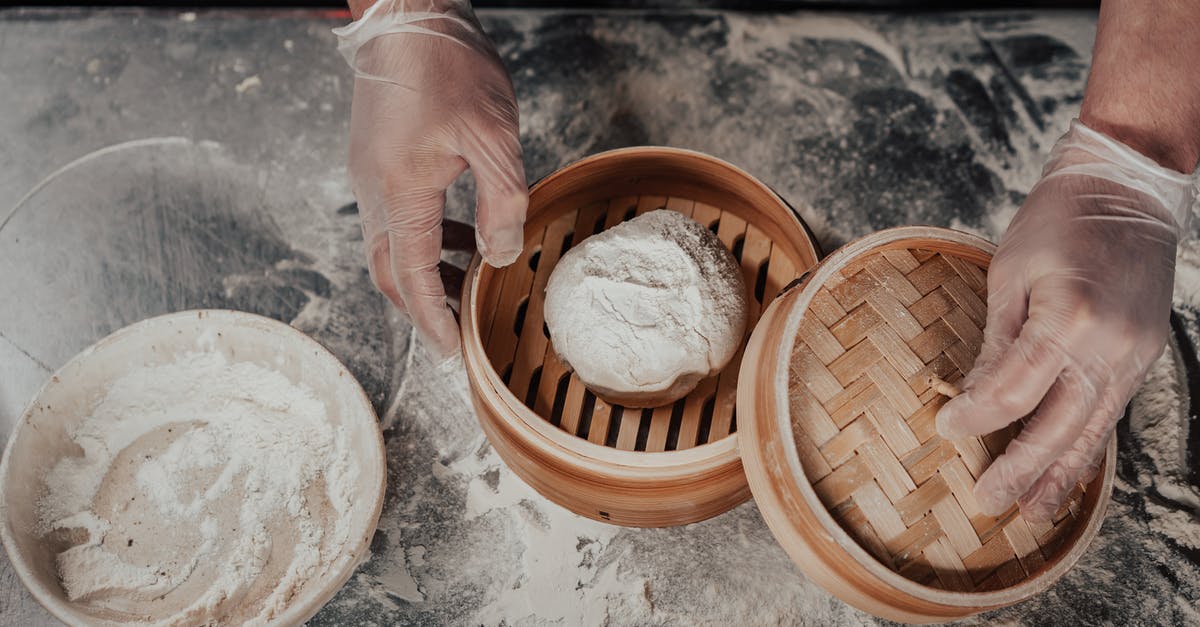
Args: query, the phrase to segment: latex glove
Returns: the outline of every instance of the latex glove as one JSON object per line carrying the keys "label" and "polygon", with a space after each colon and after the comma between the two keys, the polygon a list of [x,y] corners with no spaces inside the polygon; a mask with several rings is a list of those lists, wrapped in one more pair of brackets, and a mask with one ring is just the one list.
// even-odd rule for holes
{"label": "latex glove", "polygon": [[1024,428],[978,480],[974,493],[984,514],[1000,515],[1018,500],[1024,516],[1032,520],[1049,520],[1076,483],[1094,478],[1111,433],[1130,399],[1163,349],[1168,335],[1177,239],[1186,227],[1195,192],[1193,178],[1162,167],[1126,146],[1074,121],[1069,132],[1057,142],[1042,176],[1005,232],[988,272],[988,312],[982,353],[963,383],[964,393],[948,402],[937,414],[937,429],[943,437],[953,439],[995,431],[1033,412]]}
{"label": "latex glove", "polygon": [[476,241],[483,258],[495,267],[511,264],[523,247],[523,226],[528,199],[518,131],[518,111],[511,80],[467,2],[440,0],[421,3],[420,9],[409,8],[403,2],[380,0],[349,26],[338,29],[339,50],[356,71],[350,130],[349,171],[359,206],[371,280],[409,318],[434,359],[442,363],[460,352],[458,325],[447,303],[438,269],[446,188],[469,166],[477,186]]}

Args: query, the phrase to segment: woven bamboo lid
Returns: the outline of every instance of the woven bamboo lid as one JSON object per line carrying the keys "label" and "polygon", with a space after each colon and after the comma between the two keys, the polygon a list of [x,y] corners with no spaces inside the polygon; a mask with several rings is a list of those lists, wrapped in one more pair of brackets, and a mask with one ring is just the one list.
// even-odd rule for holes
{"label": "woven bamboo lid", "polygon": [[931,377],[956,382],[970,369],[981,344],[986,312],[986,269],[994,247],[982,239],[959,232],[927,227],[905,227],[874,233],[834,252],[764,312],[746,350],[738,393],[742,456],[753,495],[776,537],[809,576],[848,603],[887,619],[919,622],[945,620],[1020,601],[1048,587],[1078,559],[1098,529],[1111,491],[1116,441],[1110,443],[1104,467],[1092,484],[1077,487],[1050,523],[1034,523],[1023,518],[1015,506],[998,518],[982,515],[972,493],[974,482],[1019,430],[1019,425],[982,437],[949,442],[936,435],[933,417],[947,398],[931,386]]}

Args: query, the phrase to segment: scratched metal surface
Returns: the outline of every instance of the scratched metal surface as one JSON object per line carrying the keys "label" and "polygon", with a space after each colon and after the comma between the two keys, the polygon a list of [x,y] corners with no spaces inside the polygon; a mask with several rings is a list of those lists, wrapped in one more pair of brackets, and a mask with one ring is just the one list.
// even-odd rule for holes
{"label": "scratched metal surface", "polygon": [[[360,379],[387,426],[389,495],[371,559],[312,624],[477,623],[870,623],[807,581],[774,543],[752,503],[703,524],[664,530],[624,530],[584,521],[544,501],[512,476],[482,439],[457,382],[437,374],[411,345],[409,329],[372,290],[361,260],[361,238],[343,164],[351,81],[328,30],[343,19],[319,12],[179,13],[134,10],[0,13],[0,439],[6,439],[26,402],[52,370],[102,335],[147,316],[193,307],[234,307],[288,321],[330,347]],[[1088,13],[781,15],[536,12],[498,11],[481,15],[517,83],[530,180],[591,152],[624,145],[665,144],[702,150],[742,165],[791,200],[828,250],[868,231],[909,222],[965,227],[996,239],[1037,175],[1043,154],[1079,106],[1095,21]],[[982,617],[1017,622],[1196,623],[1200,591],[1200,524],[1196,521],[1198,433],[1189,394],[1195,393],[1196,289],[1178,290],[1175,340],[1124,424],[1119,479],[1111,514],[1094,548],[1060,584],[1033,601]],[[25,593],[5,559],[0,558],[0,624],[38,625],[54,622]],[[472,222],[470,181],[457,185],[448,197],[450,218]],[[1180,274],[1196,279],[1195,248]],[[445,257],[462,266],[465,252]]]}

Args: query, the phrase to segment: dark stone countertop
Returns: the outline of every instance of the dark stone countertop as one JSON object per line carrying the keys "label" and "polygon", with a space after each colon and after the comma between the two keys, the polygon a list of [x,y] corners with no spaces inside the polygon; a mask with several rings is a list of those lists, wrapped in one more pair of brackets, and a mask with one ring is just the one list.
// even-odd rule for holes
{"label": "dark stone countertop", "polygon": [[[483,438],[456,382],[437,375],[367,278],[344,162],[351,80],[328,30],[345,19],[322,12],[4,11],[0,12],[0,376],[0,438],[6,438],[26,402],[52,370],[102,335],[147,316],[192,307],[230,307],[262,313],[291,323],[330,347],[359,378],[384,420],[389,460],[389,493],[371,558],[311,624],[517,624],[870,623],[871,617],[845,606],[804,578],[771,537],[752,503],[695,526],[651,530],[621,529],[581,519],[542,499],[507,471]],[[828,251],[860,234],[897,224],[928,223],[969,229],[996,240],[1040,170],[1042,157],[1079,107],[1095,20],[1084,12],[944,14],[783,14],[505,11],[480,15],[513,75],[522,108],[522,138],[531,181],[581,156],[621,145],[662,144],[702,150],[742,166],[790,200]],[[1200,623],[1200,494],[1197,473],[1200,434],[1194,416],[1196,317],[1200,293],[1200,250],[1192,240],[1181,251],[1175,337],[1121,426],[1121,460],[1110,514],[1092,550],[1057,586],[1031,601],[974,619],[1023,623]],[[51,623],[0,558],[0,623],[25,625]],[[473,192],[465,181],[449,194],[449,217],[471,223]]]}

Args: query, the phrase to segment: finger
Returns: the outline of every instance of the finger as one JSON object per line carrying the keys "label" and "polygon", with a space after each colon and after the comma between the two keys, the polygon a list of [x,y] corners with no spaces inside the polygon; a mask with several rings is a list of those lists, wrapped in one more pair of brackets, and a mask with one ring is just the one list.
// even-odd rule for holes
{"label": "finger", "polygon": [[983,343],[971,371],[967,373],[962,383],[963,389],[968,389],[974,385],[976,381],[987,377],[998,359],[1017,337],[1027,317],[1027,294],[1020,273],[1001,268],[998,262],[991,272],[987,275],[988,297],[986,320]]}
{"label": "finger", "polygon": [[[988,274],[988,297],[987,316],[981,350],[972,367],[961,382],[961,389],[969,391],[979,383],[992,377],[999,358],[1011,346],[1017,337],[1026,318],[1026,293],[1017,273],[996,268]],[[952,401],[942,407],[937,414],[935,423],[939,434],[949,439],[957,439],[963,430],[957,425],[964,413],[958,409],[968,401]]]}
{"label": "finger", "polygon": [[1030,319],[1025,323],[1016,339],[997,358],[972,377],[972,385],[961,395],[947,402],[937,415],[937,426],[940,436],[949,439],[957,439],[968,436],[986,434],[1001,428],[1027,415],[1037,407],[1065,366],[1065,353],[1044,324],[1039,319]]}
{"label": "finger", "polygon": [[1062,459],[1053,463],[1034,484],[1027,494],[1018,499],[1022,515],[1028,520],[1035,522],[1051,522],[1072,490],[1081,483],[1086,483],[1092,479],[1098,471],[1111,433],[1106,430],[1093,430],[1089,427],[1081,436],[1079,448],[1067,452]]}
{"label": "finger", "polygon": [[1071,447],[1080,436],[1097,405],[1098,395],[1095,388],[1088,379],[1071,370],[1065,370],[1057,379],[1034,414],[1018,435],[1009,444],[1004,454],[998,456],[980,478],[975,487],[975,495],[982,511],[989,515],[998,515],[1004,512],[1021,496],[1027,493],[1056,459]]}
{"label": "finger", "polygon": [[479,250],[485,261],[496,267],[503,267],[515,261],[522,251],[524,243],[524,225],[528,201],[521,147],[513,117],[512,128],[505,128],[480,136],[473,136],[464,149],[464,157],[470,166],[477,186],[476,235]]}
{"label": "finger", "polygon": [[1023,516],[1032,521],[1050,521],[1072,489],[1079,483],[1090,482],[1097,473],[1114,426],[1124,411],[1123,399],[1129,395],[1109,389],[1103,395],[1087,424],[1077,440],[1060,458],[1055,461],[1019,501]]}
{"label": "finger", "polygon": [[386,233],[376,237],[374,242],[368,245],[368,271],[371,281],[382,294],[403,314],[407,316],[407,310],[391,271],[391,260],[390,249]]}
{"label": "finger", "polygon": [[436,362],[444,363],[460,352],[458,328],[454,318],[447,304],[439,270],[441,231],[441,223],[438,219],[429,230],[422,232],[390,232],[389,239],[392,272],[400,295],[405,304],[420,339]]}

